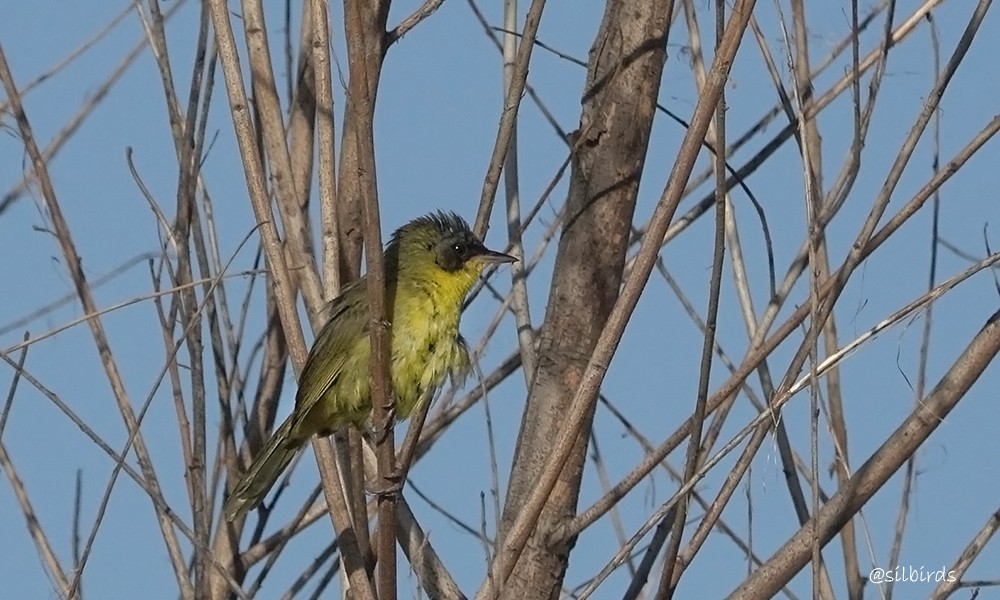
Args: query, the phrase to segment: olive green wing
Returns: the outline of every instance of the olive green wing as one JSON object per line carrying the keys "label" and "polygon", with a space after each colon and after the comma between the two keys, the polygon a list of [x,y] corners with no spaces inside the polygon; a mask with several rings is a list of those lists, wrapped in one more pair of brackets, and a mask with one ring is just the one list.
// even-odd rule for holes
{"label": "olive green wing", "polygon": [[360,338],[368,335],[368,307],[364,277],[348,286],[329,306],[330,317],[319,333],[311,349],[300,378],[295,407],[296,423],[296,437],[306,437],[318,431],[299,431],[299,427],[328,391],[336,385]]}

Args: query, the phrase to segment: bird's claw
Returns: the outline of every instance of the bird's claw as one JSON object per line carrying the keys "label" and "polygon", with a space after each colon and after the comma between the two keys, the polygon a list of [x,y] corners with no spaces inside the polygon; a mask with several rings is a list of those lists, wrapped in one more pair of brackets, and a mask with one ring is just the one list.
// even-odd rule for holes
{"label": "bird's claw", "polygon": [[394,470],[373,483],[366,484],[366,493],[372,496],[381,497],[396,495],[402,490],[404,482],[404,478],[402,473],[398,466]]}

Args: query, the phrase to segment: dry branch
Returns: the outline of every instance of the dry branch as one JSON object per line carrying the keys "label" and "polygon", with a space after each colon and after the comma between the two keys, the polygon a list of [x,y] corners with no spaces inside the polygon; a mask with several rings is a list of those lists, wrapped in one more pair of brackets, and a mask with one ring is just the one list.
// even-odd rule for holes
{"label": "dry branch", "polygon": [[730,599],[770,598],[806,564],[811,556],[813,540],[817,540],[824,547],[858,511],[885,483],[945,419],[976,381],[1000,350],[1000,311],[993,314],[930,394],[919,403],[911,414],[853,475],[846,486],[842,487],[820,510],[813,518],[794,535],[759,569],[755,572],[730,595]]}

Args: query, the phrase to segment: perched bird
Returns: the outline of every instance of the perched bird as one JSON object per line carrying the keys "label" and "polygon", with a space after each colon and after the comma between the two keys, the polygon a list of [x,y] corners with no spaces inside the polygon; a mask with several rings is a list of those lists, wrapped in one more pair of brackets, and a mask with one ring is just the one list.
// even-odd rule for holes
{"label": "perched bird", "polygon": [[[487,265],[515,261],[514,257],[487,249],[462,218],[453,213],[438,212],[415,219],[400,228],[392,236],[384,251],[387,311],[391,324],[389,367],[396,419],[405,419],[422,403],[433,397],[449,376],[456,382],[463,380],[471,364],[459,327],[462,305],[469,291]],[[300,377],[294,410],[272,436],[237,483],[224,507],[225,518],[230,522],[258,505],[301,447],[315,434],[325,436],[348,426],[363,428],[372,411],[370,361],[371,351],[369,328],[370,318],[366,276],[347,286],[330,305],[330,318],[316,338]]]}

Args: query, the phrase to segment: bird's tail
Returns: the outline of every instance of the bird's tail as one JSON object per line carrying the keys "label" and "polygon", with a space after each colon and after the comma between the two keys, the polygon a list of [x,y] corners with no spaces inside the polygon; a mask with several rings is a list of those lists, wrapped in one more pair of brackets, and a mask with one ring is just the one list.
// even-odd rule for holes
{"label": "bird's tail", "polygon": [[223,512],[227,521],[232,521],[256,507],[272,487],[278,478],[295,456],[301,444],[292,439],[291,434],[295,421],[291,415],[274,433],[239,480],[223,507]]}

